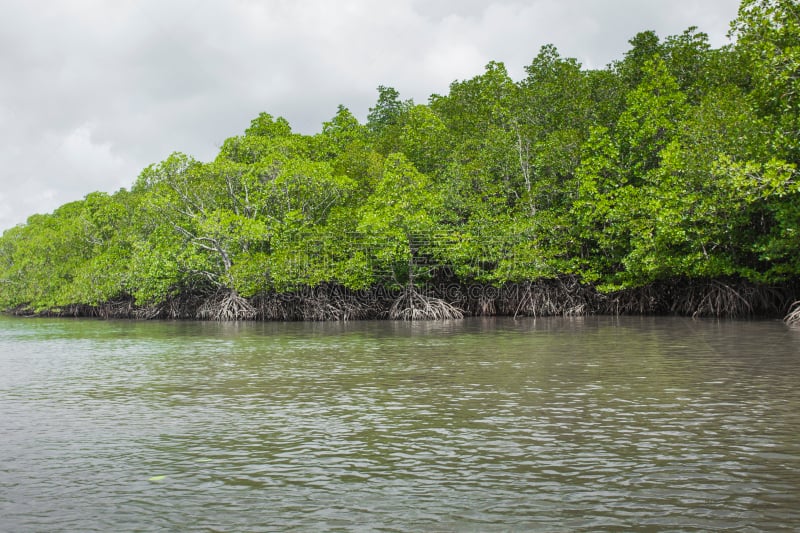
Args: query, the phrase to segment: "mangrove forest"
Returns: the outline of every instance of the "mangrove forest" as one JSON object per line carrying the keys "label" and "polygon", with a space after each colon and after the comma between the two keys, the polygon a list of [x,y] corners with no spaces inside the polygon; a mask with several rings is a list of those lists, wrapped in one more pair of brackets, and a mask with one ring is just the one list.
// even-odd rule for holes
{"label": "mangrove forest", "polygon": [[0,239],[0,308],[22,315],[274,320],[429,319],[482,315],[525,316],[640,313],[709,316],[772,316],[800,322],[800,179],[800,9],[794,0],[744,0],[730,29],[731,44],[716,49],[697,27],[663,38],[648,30],[634,36],[625,55],[602,69],[586,69],[551,45],[542,47],[519,80],[512,80],[502,62],[492,62],[476,77],[451,83],[448,94],[432,94],[424,105],[401,97],[397,90],[382,85],[364,122],[343,106],[313,135],[296,134],[285,119],[261,112],[240,135],[224,140],[214,161],[203,162],[178,152],[144,169],[129,188],[110,194],[95,192],[5,231]]}

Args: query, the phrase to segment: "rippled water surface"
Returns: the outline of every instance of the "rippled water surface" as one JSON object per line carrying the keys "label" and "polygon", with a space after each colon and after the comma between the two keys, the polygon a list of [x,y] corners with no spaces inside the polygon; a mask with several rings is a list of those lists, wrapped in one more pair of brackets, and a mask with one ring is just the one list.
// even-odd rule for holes
{"label": "rippled water surface", "polygon": [[800,332],[777,322],[723,322],[668,318],[595,318],[579,319],[471,320],[443,323],[354,322],[345,324],[229,324],[186,322],[115,322],[0,318],[0,531],[102,531],[153,530],[232,531],[338,530],[381,531],[692,531],[800,530]]}

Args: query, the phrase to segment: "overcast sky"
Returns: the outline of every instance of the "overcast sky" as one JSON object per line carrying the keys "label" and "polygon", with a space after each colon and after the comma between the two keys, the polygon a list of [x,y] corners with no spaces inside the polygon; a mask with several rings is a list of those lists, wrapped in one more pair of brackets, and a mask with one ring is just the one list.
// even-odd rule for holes
{"label": "overcast sky", "polygon": [[260,111],[287,118],[296,132],[316,133],[341,103],[363,120],[376,99],[378,85],[393,86],[403,96],[424,104],[431,93],[446,93],[450,82],[479,75],[490,60],[502,61],[517,80],[543,44],[555,43],[562,56],[577,58],[586,68],[600,68],[621,57],[636,32],[652,29],[661,37],[680,33],[692,24],[709,34],[713,46],[726,45],[728,24],[736,16],[739,0],[98,0],[3,0],[0,21],[0,231],[25,221],[30,214],[46,212],[97,190],[111,192],[131,186],[142,169],[178,150],[202,160],[212,160],[225,137],[240,134]]}

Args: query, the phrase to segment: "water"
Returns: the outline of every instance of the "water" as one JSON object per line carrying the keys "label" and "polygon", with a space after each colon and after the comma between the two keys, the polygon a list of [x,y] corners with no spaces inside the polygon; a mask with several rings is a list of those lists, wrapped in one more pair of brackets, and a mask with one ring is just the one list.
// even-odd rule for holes
{"label": "water", "polygon": [[573,319],[499,319],[417,324],[382,322],[312,324],[160,322],[117,322],[0,318],[0,531],[620,531],[797,530],[800,526],[800,331],[776,322],[703,321],[677,318],[595,318]]}

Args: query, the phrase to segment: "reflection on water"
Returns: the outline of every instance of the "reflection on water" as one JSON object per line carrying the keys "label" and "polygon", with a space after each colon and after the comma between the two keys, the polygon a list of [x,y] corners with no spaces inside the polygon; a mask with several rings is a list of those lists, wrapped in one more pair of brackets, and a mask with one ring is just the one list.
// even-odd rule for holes
{"label": "reflection on water", "polygon": [[683,318],[597,318],[569,319],[474,319],[452,322],[267,323],[117,322],[0,319],[0,514],[0,531],[214,530],[239,531],[328,530],[438,531],[761,530],[800,529],[800,389],[800,332],[777,322],[695,321]]}

